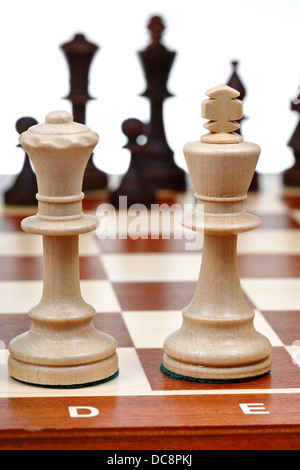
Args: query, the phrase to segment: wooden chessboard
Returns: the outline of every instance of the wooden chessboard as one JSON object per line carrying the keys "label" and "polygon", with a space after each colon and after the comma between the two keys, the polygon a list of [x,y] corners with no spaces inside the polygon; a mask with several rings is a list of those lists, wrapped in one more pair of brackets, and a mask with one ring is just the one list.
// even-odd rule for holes
{"label": "wooden chessboard", "polygon": [[[99,385],[75,389],[52,389],[23,384],[9,377],[7,370],[8,343],[15,336],[29,329],[30,321],[27,313],[40,299],[42,287],[42,237],[21,232],[20,222],[31,209],[1,207],[0,219],[0,449],[269,449],[300,449],[300,190],[282,189],[276,177],[261,178],[260,192],[249,194],[247,205],[249,211],[261,217],[263,227],[239,236],[238,257],[242,288],[247,300],[256,309],[255,326],[272,341],[272,372],[259,380],[236,384],[205,384],[176,380],[166,376],[160,369],[165,337],[181,325],[181,309],[189,303],[194,292],[201,260],[201,251],[186,250],[184,239],[122,239],[100,240],[94,232],[80,236],[81,289],[84,299],[96,308],[95,326],[115,337],[118,343],[119,375],[116,379]],[[94,212],[100,200],[86,197],[84,204],[85,211]]]}

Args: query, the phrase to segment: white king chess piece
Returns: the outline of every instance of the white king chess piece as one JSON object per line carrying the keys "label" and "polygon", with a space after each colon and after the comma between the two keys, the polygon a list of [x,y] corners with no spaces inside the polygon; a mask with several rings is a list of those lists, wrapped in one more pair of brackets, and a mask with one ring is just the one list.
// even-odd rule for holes
{"label": "white king chess piece", "polygon": [[[256,378],[264,375],[270,371],[271,363],[270,359],[271,347],[270,341],[256,330],[253,323],[255,313],[245,301],[242,291],[237,266],[237,234],[259,227],[261,223],[259,218],[246,212],[245,203],[249,186],[253,176],[260,153],[260,147],[254,143],[244,142],[242,137],[234,132],[240,126],[234,121],[242,118],[242,102],[237,99],[239,92],[225,85],[220,85],[206,92],[209,98],[202,103],[202,116],[210,121],[204,125],[210,132],[202,136],[200,141],[187,143],[184,147],[184,153],[198,204],[204,205],[204,241],[200,274],[194,296],[189,305],[182,311],[183,319],[181,328],[168,336],[165,341],[162,370],[172,377],[197,381],[237,381]],[[203,231],[203,226],[197,227],[197,218],[194,213],[183,225],[193,230]]]}

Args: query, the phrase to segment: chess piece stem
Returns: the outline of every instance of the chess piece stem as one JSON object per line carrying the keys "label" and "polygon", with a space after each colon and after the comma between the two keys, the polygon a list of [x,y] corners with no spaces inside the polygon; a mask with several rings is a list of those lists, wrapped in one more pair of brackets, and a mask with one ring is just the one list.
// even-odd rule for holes
{"label": "chess piece stem", "polygon": [[185,218],[184,226],[197,231],[204,231],[204,243],[200,273],[194,296],[190,303],[183,311],[183,320],[182,327],[167,338],[164,344],[165,352],[163,362],[164,370],[171,374],[189,379],[221,381],[240,380],[261,376],[270,371],[270,361],[271,345],[268,339],[256,331],[253,324],[254,312],[245,302],[241,287],[237,266],[237,235],[257,227],[261,224],[260,218],[246,212],[245,203],[248,188],[260,153],[259,145],[241,141],[241,136],[233,132],[237,123],[230,124],[240,116],[241,104],[236,98],[239,94],[229,87],[220,86],[206,93],[213,99],[203,103],[203,117],[212,119],[205,127],[212,132],[201,137],[201,141],[188,143],[183,147],[189,171],[196,193],[197,204],[204,205],[204,227],[199,225],[194,213],[190,219]]}
{"label": "chess piece stem", "polygon": [[98,222],[95,216],[82,214],[82,200],[84,196],[81,189],[84,170],[88,159],[98,140],[98,136],[84,125],[73,122],[71,114],[64,112],[48,113],[45,123],[31,128],[20,136],[20,143],[27,152],[32,161],[36,171],[38,186],[38,214],[22,221],[23,230],[30,233],[41,234],[43,238],[44,272],[43,292],[40,302],[28,312],[32,323],[29,331],[13,339],[9,345],[9,355],[8,365],[11,376],[22,381],[40,385],[57,387],[80,386],[109,379],[117,375],[118,365],[115,340],[110,336],[95,329],[92,321],[96,310],[83,300],[80,289],[79,270],[79,235],[96,229]]}

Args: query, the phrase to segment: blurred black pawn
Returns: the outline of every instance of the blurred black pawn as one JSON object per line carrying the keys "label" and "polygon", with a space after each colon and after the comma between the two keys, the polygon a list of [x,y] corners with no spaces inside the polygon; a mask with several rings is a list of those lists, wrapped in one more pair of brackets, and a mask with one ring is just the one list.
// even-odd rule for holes
{"label": "blurred black pawn", "polygon": [[156,203],[155,191],[151,184],[151,182],[144,177],[143,167],[144,151],[144,145],[141,145],[137,139],[145,134],[145,126],[139,119],[131,118],[124,121],[122,125],[122,132],[127,136],[128,140],[127,144],[122,147],[128,149],[131,153],[131,158],[128,170],[122,179],[119,187],[110,194],[109,202],[116,208],[120,208],[120,196],[127,196],[127,207],[128,207],[134,204],[142,204],[148,207],[152,204]]}
{"label": "blurred black pawn", "polygon": [[[36,195],[38,191],[37,186],[36,177],[34,172],[31,166],[30,161],[28,156],[25,151],[25,158],[23,166],[21,171],[15,180],[11,188],[7,190],[4,194],[4,200],[5,204],[12,205],[36,205],[37,203]],[[23,117],[16,121],[16,131],[20,134],[28,130],[32,126],[38,124],[38,123],[34,118],[30,117]],[[16,147],[21,147],[20,143]]]}

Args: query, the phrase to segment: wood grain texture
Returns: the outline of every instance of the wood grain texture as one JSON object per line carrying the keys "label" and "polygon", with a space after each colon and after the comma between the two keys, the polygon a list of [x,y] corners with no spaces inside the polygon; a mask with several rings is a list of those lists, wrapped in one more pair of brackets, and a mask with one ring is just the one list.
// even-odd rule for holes
{"label": "wood grain texture", "polygon": [[[49,389],[21,383],[8,376],[6,347],[11,339],[29,329],[30,319],[24,306],[26,302],[32,307],[37,285],[42,287],[40,247],[31,252],[26,270],[26,256],[19,256],[20,248],[28,237],[18,227],[23,209],[15,208],[14,214],[2,207],[0,213],[1,280],[0,287],[0,449],[74,449],[133,450],[168,450],[226,449],[300,449],[300,368],[291,358],[292,343],[300,337],[298,273],[299,269],[300,226],[294,210],[300,209],[300,196],[289,194],[288,202],[292,201],[292,211],[283,201],[286,194],[282,189],[274,194],[269,176],[263,186],[268,192],[253,194],[249,200],[251,210],[263,220],[261,228],[246,234],[237,256],[237,260],[244,296],[248,305],[255,309],[259,330],[272,340],[272,372],[262,379],[236,384],[204,384],[174,380],[162,373],[160,367],[163,355],[163,339],[167,330],[173,331],[173,316],[178,318],[181,308],[189,302],[197,285],[198,261],[195,280],[190,276],[188,282],[182,275],[183,267],[180,253],[186,253],[184,240],[165,240],[161,238],[154,240],[98,240],[93,231],[88,237],[86,248],[93,247],[89,255],[85,251],[81,255],[82,286],[91,305],[98,305],[93,321],[96,328],[113,336],[117,340],[120,369],[119,378],[105,384],[70,390]],[[148,256],[148,261],[138,280],[129,282],[124,277],[116,281],[110,277],[110,255],[122,265],[128,256],[133,266],[141,253]],[[159,272],[159,279],[145,280],[161,256],[177,267],[176,281]],[[95,407],[99,412],[98,416],[71,418],[69,409],[71,407]],[[241,404],[262,408],[266,414],[244,414]],[[266,299],[267,291],[262,297],[264,308],[256,294],[265,284],[271,287],[271,297]],[[112,307],[107,303],[105,285],[117,300]],[[83,199],[83,207],[91,210],[90,201]],[[16,232],[18,241],[7,245],[7,235],[13,242]],[[281,299],[285,288],[288,293],[285,304]],[[24,302],[20,303],[16,292],[22,292]],[[249,281],[253,288],[245,291]],[[192,252],[190,260],[199,254]],[[32,249],[30,237],[27,247]],[[78,409],[78,413],[84,413],[85,409]],[[98,205],[93,201],[94,210]]]}
{"label": "wood grain texture", "polygon": [[[89,406],[100,410],[99,415],[94,418],[94,429],[90,427],[88,420],[93,418],[78,418],[75,429],[72,421],[68,416],[68,406],[80,406],[82,402],[79,398],[61,398],[59,402],[52,398],[31,400],[22,398],[9,401],[1,400],[0,407],[3,418],[1,424],[1,433],[8,449],[17,442],[17,449],[136,449],[236,449],[296,449],[299,444],[298,422],[293,417],[294,406],[300,406],[300,395],[293,395],[292,399],[283,395],[271,395],[253,394],[243,396],[243,403],[263,403],[266,409],[278,410],[270,420],[269,415],[257,415],[250,427],[247,414],[243,416],[239,405],[240,397],[223,395],[202,397],[170,396],[166,398],[160,397],[106,397],[98,398],[92,397],[85,401]],[[284,403],[290,418],[284,427],[280,425],[282,416],[280,410]],[[5,431],[6,424],[15,422],[13,430]],[[119,417],[112,426],[111,418],[115,416]],[[45,416],[47,416],[47,429],[43,425]],[[135,420],[138,414],[140,421]],[[143,421],[143,428],[139,425]],[[27,410],[25,415],[23,409]],[[35,429],[34,433],[29,431]],[[4,412],[9,409],[9,413]]]}

